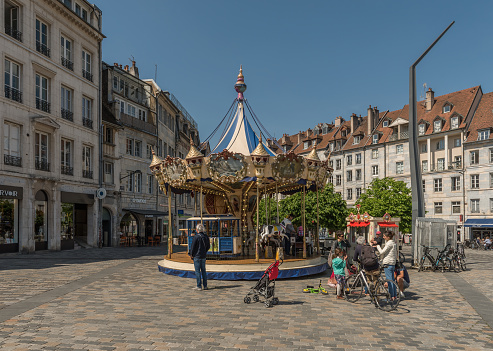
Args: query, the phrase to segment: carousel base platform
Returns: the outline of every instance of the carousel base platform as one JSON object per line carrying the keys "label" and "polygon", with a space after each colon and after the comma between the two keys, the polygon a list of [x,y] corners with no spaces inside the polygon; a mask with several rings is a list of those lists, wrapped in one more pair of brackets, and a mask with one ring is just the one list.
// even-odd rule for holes
{"label": "carousel base platform", "polygon": [[[261,278],[264,272],[276,260],[272,259],[261,259],[256,263],[254,258],[248,258],[246,259],[218,260],[207,260],[206,268],[208,279],[217,280],[257,280]],[[278,279],[285,279],[301,277],[321,273],[326,271],[328,267],[327,259],[319,256],[316,256],[305,259],[294,258],[284,260],[279,269]],[[189,257],[186,252],[174,253],[172,259],[164,259],[158,262],[158,268],[162,273],[188,278],[196,278],[193,262]]]}

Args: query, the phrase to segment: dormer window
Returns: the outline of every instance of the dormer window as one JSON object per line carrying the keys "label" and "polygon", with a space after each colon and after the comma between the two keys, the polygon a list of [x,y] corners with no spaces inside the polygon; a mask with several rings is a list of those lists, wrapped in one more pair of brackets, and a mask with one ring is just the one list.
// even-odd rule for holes
{"label": "dormer window", "polygon": [[359,134],[358,136],[354,136],[353,143],[354,144],[359,144],[361,141],[361,137]]}
{"label": "dormer window", "polygon": [[449,113],[451,110],[451,105],[449,104],[445,104],[447,105],[444,105],[442,109],[442,113]]}
{"label": "dormer window", "polygon": [[441,132],[442,128],[442,121],[439,119],[438,119],[434,121],[434,127],[433,131],[436,132],[434,133]]}
{"label": "dormer window", "polygon": [[459,128],[459,116],[455,116],[451,118],[451,129],[455,129]]}
{"label": "dormer window", "polygon": [[303,148],[306,149],[309,147],[309,143],[310,142],[306,141],[305,140]]}
{"label": "dormer window", "polygon": [[386,120],[384,121],[383,122],[383,127],[388,127],[389,123],[389,122],[390,121]]}
{"label": "dormer window", "polygon": [[346,129],[345,131],[344,129],[341,133],[342,137],[346,137],[347,133]]}
{"label": "dormer window", "polygon": [[327,126],[326,128],[325,126],[323,129],[323,134],[327,134],[328,130]]}
{"label": "dormer window", "polygon": [[374,134],[372,137],[372,144],[377,144],[379,140],[379,136],[378,134]]}
{"label": "dormer window", "polygon": [[330,151],[332,152],[334,149],[334,142],[331,142],[330,145]]}
{"label": "dormer window", "polygon": [[418,129],[418,133],[420,136],[425,134],[425,129],[426,131],[425,124],[423,123],[421,124],[419,124]]}
{"label": "dormer window", "polygon": [[490,134],[490,130],[488,129],[484,130],[478,131],[478,141],[482,140],[486,140],[489,139]]}

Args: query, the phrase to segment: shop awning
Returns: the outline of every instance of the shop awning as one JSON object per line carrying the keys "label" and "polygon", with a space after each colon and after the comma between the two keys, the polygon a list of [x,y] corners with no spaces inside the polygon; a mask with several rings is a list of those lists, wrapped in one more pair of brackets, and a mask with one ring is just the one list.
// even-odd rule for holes
{"label": "shop awning", "polygon": [[123,209],[123,211],[131,212],[131,213],[139,215],[143,215],[146,217],[158,217],[167,216],[168,214],[169,213],[155,210],[135,209]]}
{"label": "shop awning", "polygon": [[398,225],[393,222],[377,222],[377,224],[381,227],[398,227]]}
{"label": "shop awning", "polygon": [[370,223],[368,222],[350,222],[348,226],[353,227],[364,227],[369,226]]}
{"label": "shop awning", "polygon": [[476,219],[466,219],[464,226],[465,227],[493,227],[493,218],[480,218]]}

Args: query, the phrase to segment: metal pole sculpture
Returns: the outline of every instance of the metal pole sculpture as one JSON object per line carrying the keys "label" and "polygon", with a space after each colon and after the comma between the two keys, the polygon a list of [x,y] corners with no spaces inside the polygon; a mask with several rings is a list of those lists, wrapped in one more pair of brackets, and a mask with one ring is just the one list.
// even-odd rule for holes
{"label": "metal pole sculpture", "polygon": [[410,68],[409,73],[409,150],[411,178],[412,200],[412,214],[413,254],[416,253],[416,249],[415,245],[416,241],[416,231],[415,227],[417,218],[425,216],[424,205],[424,197],[422,183],[422,179],[418,146],[417,106],[416,97],[416,77],[415,68],[424,57],[434,46],[455,22],[454,20],[413,64]]}
{"label": "metal pole sculpture", "polygon": [[256,210],[257,214],[256,221],[256,231],[255,250],[255,261],[258,262],[259,262],[259,233],[258,229],[259,219],[259,182],[257,179],[257,183],[256,202]]}
{"label": "metal pole sculpture", "polygon": [[302,209],[303,211],[302,216],[303,244],[303,259],[306,259],[307,255],[306,250],[306,235],[305,237],[306,229],[306,194],[305,189],[306,191],[306,185],[303,185],[303,198],[302,203],[303,201]]}

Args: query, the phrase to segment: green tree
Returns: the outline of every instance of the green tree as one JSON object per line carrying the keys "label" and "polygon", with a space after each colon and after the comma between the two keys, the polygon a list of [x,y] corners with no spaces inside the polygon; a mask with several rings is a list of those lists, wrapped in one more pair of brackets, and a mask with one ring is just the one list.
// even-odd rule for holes
{"label": "green tree", "polygon": [[[346,228],[346,223],[345,219],[348,214],[346,202],[342,198],[340,194],[334,193],[333,186],[330,184],[319,190],[319,216],[321,228],[327,228],[332,231]],[[292,194],[279,201],[279,216],[281,221],[289,214],[294,214],[293,222],[295,226],[300,226],[302,222],[302,191]],[[305,219],[308,228],[315,228],[317,224],[317,196],[316,192],[306,191],[306,208]],[[270,215],[271,223],[275,221],[277,214],[277,207],[275,197],[270,199]],[[259,205],[259,215],[261,224],[266,223],[265,212],[266,200],[262,199]],[[269,201],[267,201],[267,207],[269,213]],[[256,218],[256,213],[253,217]]]}
{"label": "green tree", "polygon": [[392,217],[400,217],[401,221],[399,230],[404,233],[411,233],[412,211],[412,200],[411,189],[407,187],[406,183],[402,181],[398,181],[389,177],[381,179],[375,179],[371,182],[369,187],[363,192],[356,203],[361,205],[360,213],[367,211],[372,217],[381,217],[387,212]]}

